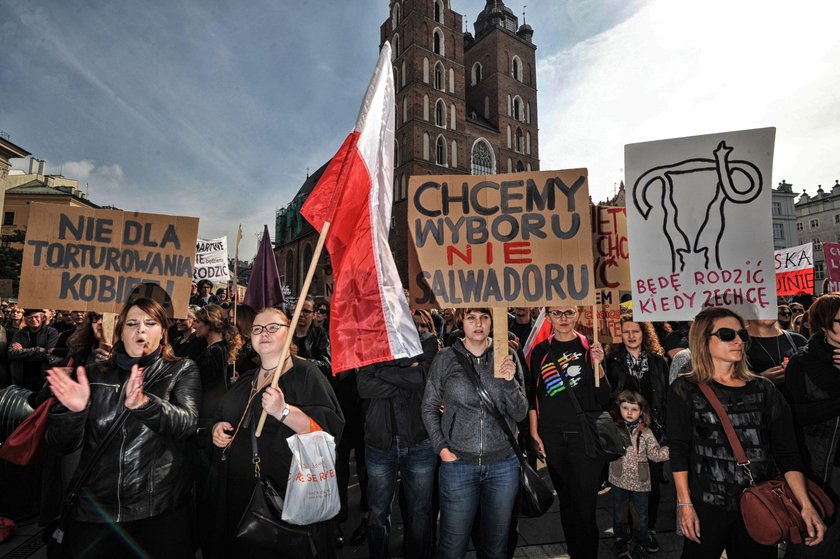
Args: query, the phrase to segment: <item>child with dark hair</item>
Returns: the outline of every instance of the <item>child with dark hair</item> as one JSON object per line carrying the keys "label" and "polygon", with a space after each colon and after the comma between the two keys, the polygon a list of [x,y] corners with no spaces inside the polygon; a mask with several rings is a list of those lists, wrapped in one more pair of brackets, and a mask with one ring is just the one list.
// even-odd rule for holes
{"label": "child with dark hair", "polygon": [[[648,511],[651,482],[649,461],[663,462],[669,459],[669,451],[667,446],[660,446],[652,432],[646,425],[651,421],[646,399],[636,391],[626,390],[619,394],[614,415],[615,420],[621,430],[626,433],[628,443],[625,456],[620,460],[612,462],[609,469],[609,480],[612,485],[614,534],[616,538],[616,553],[618,557],[636,557],[642,555],[640,549],[646,551],[650,547],[648,527]],[[637,523],[631,539],[627,519],[631,503],[636,512]]]}

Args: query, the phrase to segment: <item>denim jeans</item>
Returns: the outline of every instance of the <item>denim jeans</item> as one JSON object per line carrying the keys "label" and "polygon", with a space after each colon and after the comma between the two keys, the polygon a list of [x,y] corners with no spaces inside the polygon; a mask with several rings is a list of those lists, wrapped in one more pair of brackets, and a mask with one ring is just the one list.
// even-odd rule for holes
{"label": "denim jeans", "polygon": [[442,462],[439,475],[441,517],[439,531],[438,559],[462,559],[465,555],[473,523],[480,505],[481,523],[481,539],[484,556],[491,559],[507,557],[507,543],[510,522],[519,486],[519,461],[514,455],[491,464],[469,464],[459,459],[452,462]]}
{"label": "denim jeans", "polygon": [[400,444],[399,438],[395,438],[390,449],[385,451],[368,446],[365,450],[368,475],[367,496],[369,510],[368,525],[368,546],[371,559],[388,558],[389,540],[391,526],[390,515],[398,472],[403,486],[407,517],[403,519],[405,530],[405,546],[408,557],[429,558],[433,556],[432,493],[437,458],[428,438],[415,446],[404,446]]}
{"label": "denim jeans", "polygon": [[614,534],[616,538],[627,539],[628,535],[628,520],[629,506],[631,503],[636,512],[638,523],[633,535],[637,543],[643,543],[647,541],[648,521],[649,492],[635,492],[614,486],[612,487],[613,505],[613,522]]}

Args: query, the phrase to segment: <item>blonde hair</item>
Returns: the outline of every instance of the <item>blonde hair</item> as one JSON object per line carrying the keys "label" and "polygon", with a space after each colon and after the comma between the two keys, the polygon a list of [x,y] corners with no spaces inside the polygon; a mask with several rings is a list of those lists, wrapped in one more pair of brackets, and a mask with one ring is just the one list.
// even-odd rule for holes
{"label": "blonde hair", "polygon": [[[697,384],[709,382],[714,378],[714,365],[709,347],[712,331],[715,321],[725,318],[735,318],[739,323],[742,329],[746,328],[745,320],[735,312],[725,307],[711,307],[703,310],[696,316],[689,332],[689,346],[692,363],[692,370],[687,376],[688,380]],[[735,370],[733,376],[738,379],[745,381],[751,380],[755,376],[748,370],[746,354],[746,343],[744,349],[741,360],[735,364]]]}

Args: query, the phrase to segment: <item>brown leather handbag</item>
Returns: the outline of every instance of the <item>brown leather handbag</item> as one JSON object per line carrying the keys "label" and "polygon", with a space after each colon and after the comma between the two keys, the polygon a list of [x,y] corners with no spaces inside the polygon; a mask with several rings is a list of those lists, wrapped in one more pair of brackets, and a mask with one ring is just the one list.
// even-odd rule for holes
{"label": "brown leather handbag", "polygon": [[[749,469],[749,461],[725,410],[709,384],[704,382],[699,387],[717,414],[739,466],[744,469],[751,484],[743,491],[740,501],[740,508],[746,528],[753,540],[762,545],[774,545],[787,541],[796,544],[801,543],[807,530],[800,513],[801,506],[783,476],[756,483]],[[806,489],[813,506],[823,520],[834,515],[834,504],[819,485],[806,478]]]}

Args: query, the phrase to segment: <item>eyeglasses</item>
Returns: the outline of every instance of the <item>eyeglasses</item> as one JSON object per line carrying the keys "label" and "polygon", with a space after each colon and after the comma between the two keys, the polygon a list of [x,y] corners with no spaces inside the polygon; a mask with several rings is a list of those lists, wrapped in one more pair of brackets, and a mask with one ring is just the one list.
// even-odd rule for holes
{"label": "eyeglasses", "polygon": [[736,336],[741,339],[741,341],[746,343],[749,339],[749,332],[745,329],[735,330],[731,328],[720,328],[715,332],[710,333],[711,336],[716,336],[723,342],[731,342],[735,340]]}
{"label": "eyeglasses", "polygon": [[318,308],[316,312],[324,315],[328,314],[328,310],[324,308]]}
{"label": "eyeglasses", "polygon": [[251,328],[251,332],[252,336],[259,336],[264,330],[270,334],[274,334],[284,327],[289,327],[285,324],[275,323],[271,323],[266,325],[253,325]]}
{"label": "eyeglasses", "polygon": [[781,311],[777,314],[780,316],[791,316],[792,313],[788,311]]}
{"label": "eyeglasses", "polygon": [[99,322],[99,321],[103,320],[103,315],[98,313],[88,313],[87,318],[88,322],[93,323]]}
{"label": "eyeglasses", "polygon": [[310,315],[314,313],[315,312],[314,310],[302,309],[301,313],[306,315]]}
{"label": "eyeglasses", "polygon": [[551,316],[557,318],[564,317],[568,319],[572,318],[577,314],[577,310],[570,310],[572,309],[564,311],[556,310],[547,311]]}

